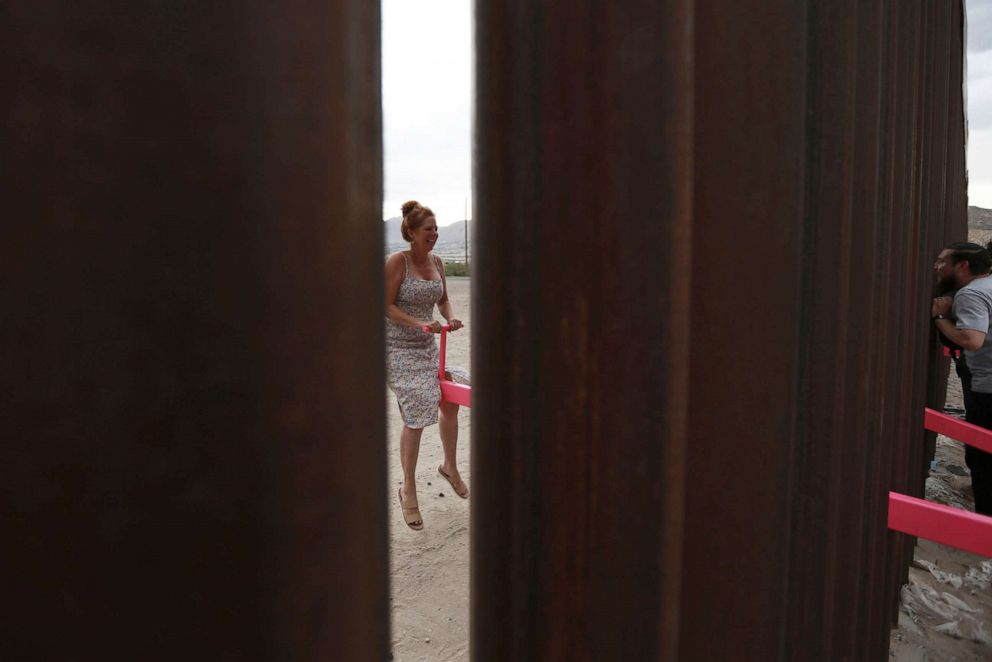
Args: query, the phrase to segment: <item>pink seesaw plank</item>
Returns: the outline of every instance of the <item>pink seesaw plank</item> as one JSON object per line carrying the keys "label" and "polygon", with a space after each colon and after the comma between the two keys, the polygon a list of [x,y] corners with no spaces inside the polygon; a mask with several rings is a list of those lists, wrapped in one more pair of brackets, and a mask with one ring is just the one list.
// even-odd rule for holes
{"label": "pink seesaw plank", "polygon": [[449,380],[442,380],[440,383],[443,400],[462,406],[471,407],[471,387],[466,385],[456,383]]}
{"label": "pink seesaw plank", "polygon": [[445,380],[446,347],[446,340],[447,334],[451,329],[450,325],[443,325],[440,336],[439,363],[439,378],[443,383]]}
{"label": "pink seesaw plank", "polygon": [[929,408],[925,408],[924,425],[926,429],[939,433],[985,451],[992,453],[992,431],[944,414]]}
{"label": "pink seesaw plank", "polygon": [[934,503],[894,492],[889,492],[888,528],[897,531],[924,538],[987,557],[992,557],[992,518],[955,508]]}
{"label": "pink seesaw plank", "polygon": [[[438,373],[442,396],[442,401],[446,401],[461,406],[471,407],[471,387],[466,385],[458,384],[445,378],[446,340],[447,333],[451,330],[451,326],[447,324],[441,326],[439,354],[439,368]],[[423,326],[422,331],[430,333],[430,327]]]}

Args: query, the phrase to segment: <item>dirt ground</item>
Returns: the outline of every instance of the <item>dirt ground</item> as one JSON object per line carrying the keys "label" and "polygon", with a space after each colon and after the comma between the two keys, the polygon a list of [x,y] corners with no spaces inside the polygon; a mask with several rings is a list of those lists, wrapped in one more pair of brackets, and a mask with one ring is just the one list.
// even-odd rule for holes
{"label": "dirt ground", "polygon": [[[391,580],[393,659],[402,662],[468,660],[469,586],[469,521],[470,501],[459,498],[437,471],[443,456],[437,424],[425,429],[422,438],[417,473],[419,505],[424,522],[424,529],[416,532],[407,527],[402,518],[396,491],[402,482],[402,472],[399,458],[399,436],[402,425],[395,399],[387,389],[390,494]],[[456,316],[467,324],[466,329],[450,335],[448,340],[447,363],[470,369],[470,278],[448,278],[448,293]],[[463,478],[471,490],[470,459],[470,411],[463,407],[459,414],[458,466]]]}

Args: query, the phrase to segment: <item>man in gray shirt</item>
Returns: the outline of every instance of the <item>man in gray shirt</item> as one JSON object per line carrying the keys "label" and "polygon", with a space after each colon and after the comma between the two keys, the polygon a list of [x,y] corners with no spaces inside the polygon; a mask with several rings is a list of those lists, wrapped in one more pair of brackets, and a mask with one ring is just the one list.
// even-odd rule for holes
{"label": "man in gray shirt", "polygon": [[[939,332],[962,348],[971,374],[970,397],[966,398],[966,421],[992,430],[992,278],[989,274],[992,267],[992,255],[983,247],[973,243],[960,242],[948,245],[938,256],[934,268],[940,282],[952,282],[958,290],[953,299],[942,297],[933,300],[932,316]],[[976,512],[992,516],[992,454],[966,445],[965,460],[971,472]]]}

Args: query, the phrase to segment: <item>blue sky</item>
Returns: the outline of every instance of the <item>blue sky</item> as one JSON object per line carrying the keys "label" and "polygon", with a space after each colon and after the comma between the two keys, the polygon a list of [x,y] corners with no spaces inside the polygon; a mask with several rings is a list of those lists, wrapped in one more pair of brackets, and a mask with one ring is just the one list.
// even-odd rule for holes
{"label": "blue sky", "polygon": [[[383,34],[383,89],[385,181],[383,219],[400,215],[400,204],[412,197],[433,208],[441,226],[463,219],[466,199],[471,219],[471,142],[473,55],[472,0],[382,0]],[[968,110],[969,132],[968,163],[969,173],[969,204],[992,209],[992,0],[967,0],[968,28]]]}

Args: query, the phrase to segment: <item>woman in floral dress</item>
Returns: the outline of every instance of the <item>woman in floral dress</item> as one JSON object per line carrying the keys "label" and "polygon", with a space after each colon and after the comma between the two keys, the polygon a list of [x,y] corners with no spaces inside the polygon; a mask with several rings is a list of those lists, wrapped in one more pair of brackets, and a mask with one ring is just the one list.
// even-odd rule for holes
{"label": "woman in floral dress", "polygon": [[[441,323],[433,319],[435,306],[454,331],[464,326],[455,316],[447,294],[443,262],[431,253],[439,235],[433,211],[415,201],[409,201],[402,206],[403,220],[401,229],[404,239],[410,242],[410,250],[394,253],[387,259],[385,269],[386,299],[386,333],[388,384],[396,397],[404,424],[400,439],[400,451],[404,480],[398,494],[405,521],[410,528],[419,530],[423,528],[417,497],[415,474],[422,432],[425,427],[438,423],[445,459],[438,471],[451,485],[457,495],[468,498],[468,487],[461,478],[456,463],[458,405],[442,401],[438,373],[438,348],[434,334],[441,333]],[[468,375],[461,369],[448,366],[446,370],[448,377],[460,383],[469,384]]]}

